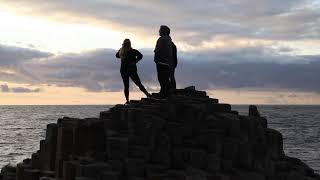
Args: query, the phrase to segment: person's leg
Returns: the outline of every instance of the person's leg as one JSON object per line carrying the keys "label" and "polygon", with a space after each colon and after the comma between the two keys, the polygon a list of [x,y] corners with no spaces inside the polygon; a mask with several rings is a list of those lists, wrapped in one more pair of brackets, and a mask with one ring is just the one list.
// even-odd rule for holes
{"label": "person's leg", "polygon": [[158,79],[160,86],[160,94],[161,94],[165,93],[162,91],[165,91],[165,89],[164,74],[163,76],[164,72],[162,66],[163,65],[157,64],[156,63],[157,73]]}
{"label": "person's leg", "polygon": [[169,77],[170,81],[170,88],[173,90],[177,89],[176,88],[175,72],[175,68],[171,68],[173,69],[170,69]]}
{"label": "person's leg", "polygon": [[160,92],[161,96],[166,97],[168,96],[169,88],[169,66],[158,64],[157,63],[158,78],[161,88]]}
{"label": "person's leg", "polygon": [[129,102],[129,76],[128,72],[122,71],[121,70],[121,74],[124,85],[124,91],[125,97],[127,102]]}
{"label": "person's leg", "polygon": [[137,73],[137,71],[132,71],[134,72],[130,72],[130,76],[132,80],[139,88],[147,97],[150,97],[151,96],[145,88],[141,82],[139,77]]}
{"label": "person's leg", "polygon": [[170,80],[169,76],[170,70],[169,66],[165,66],[163,67],[164,75],[165,92],[164,95],[166,98],[169,94],[170,90]]}

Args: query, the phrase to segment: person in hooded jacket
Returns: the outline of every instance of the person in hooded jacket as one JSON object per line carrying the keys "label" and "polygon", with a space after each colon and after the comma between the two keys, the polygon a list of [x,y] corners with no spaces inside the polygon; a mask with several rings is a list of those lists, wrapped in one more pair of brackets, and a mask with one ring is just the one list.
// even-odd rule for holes
{"label": "person in hooded jacket", "polygon": [[125,39],[123,42],[122,46],[118,52],[116,53],[116,57],[120,59],[121,61],[121,66],[120,71],[121,75],[124,85],[124,93],[127,103],[129,103],[129,78],[133,79],[132,80],[147,97],[151,97],[151,96],[142,84],[139,77],[137,72],[137,68],[136,64],[143,58],[143,55],[137,50],[132,48],[131,46],[131,42],[129,39]]}
{"label": "person in hooded jacket", "polygon": [[170,28],[164,25],[161,25],[159,31],[159,38],[157,41],[156,46],[154,52],[154,60],[156,64],[158,79],[161,88],[160,91],[160,97],[163,98],[167,97],[169,95],[170,85],[170,73],[174,65],[173,61],[172,42],[170,35]]}

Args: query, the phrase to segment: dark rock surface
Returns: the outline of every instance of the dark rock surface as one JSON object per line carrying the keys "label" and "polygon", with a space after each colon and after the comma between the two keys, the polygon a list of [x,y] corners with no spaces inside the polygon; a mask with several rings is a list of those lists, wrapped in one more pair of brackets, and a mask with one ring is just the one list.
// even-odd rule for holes
{"label": "dark rock surface", "polygon": [[15,167],[4,167],[0,176],[0,180],[53,180],[57,179],[72,180],[206,180],[320,180],[320,176],[299,159],[287,157],[283,150],[283,142],[281,133],[268,127],[267,120],[261,116],[256,106],[250,106],[248,116],[241,116],[227,104],[220,104],[217,99],[209,98],[204,91],[196,91],[194,87],[176,90],[175,94],[164,100],[160,100],[152,98],[145,98],[138,101],[131,101],[129,105],[116,105],[108,111],[100,112],[100,118],[76,119],[67,117],[59,119],[57,123],[47,125],[46,136],[45,140],[40,141],[40,150],[32,154],[31,159],[26,159]]}

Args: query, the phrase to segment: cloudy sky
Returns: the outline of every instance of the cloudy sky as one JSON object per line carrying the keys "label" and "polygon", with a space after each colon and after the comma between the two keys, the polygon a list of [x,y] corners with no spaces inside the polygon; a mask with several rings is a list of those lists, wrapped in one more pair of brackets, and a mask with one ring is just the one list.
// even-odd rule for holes
{"label": "cloudy sky", "polygon": [[[134,48],[139,49],[145,56],[138,66],[141,79],[151,92],[158,92],[158,85],[155,66],[153,60],[153,51],[158,35],[159,25],[166,24],[172,29],[171,35],[178,48],[179,63],[176,74],[179,88],[194,85],[199,89],[208,91],[211,96],[231,104],[320,104],[320,0],[292,0],[288,1],[270,0],[200,0],[196,2],[192,0],[121,0],[70,0],[66,1],[46,0],[0,0],[0,104],[111,104],[125,102],[122,93],[123,87],[119,71],[120,62],[113,56],[125,38],[130,38]],[[131,98],[137,99],[143,96],[131,82]]]}

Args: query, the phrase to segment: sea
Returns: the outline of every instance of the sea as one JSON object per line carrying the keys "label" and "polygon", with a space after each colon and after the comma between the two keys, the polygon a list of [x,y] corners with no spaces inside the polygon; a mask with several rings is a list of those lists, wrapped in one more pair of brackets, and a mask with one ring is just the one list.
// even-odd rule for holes
{"label": "sea", "polygon": [[[45,137],[46,124],[57,122],[57,118],[68,117],[80,118],[99,117],[99,112],[110,109],[111,105],[96,105],[63,106],[59,105],[57,106],[0,106],[0,168],[7,164],[15,165],[26,158],[30,158],[32,153],[39,149],[39,141]],[[277,130],[282,133],[284,140],[284,148],[286,155],[298,158],[302,160],[320,174],[320,106],[290,105],[260,105],[258,108],[262,116],[267,117],[269,127]],[[233,105],[232,108],[238,111],[243,115],[248,114],[248,105]]]}

